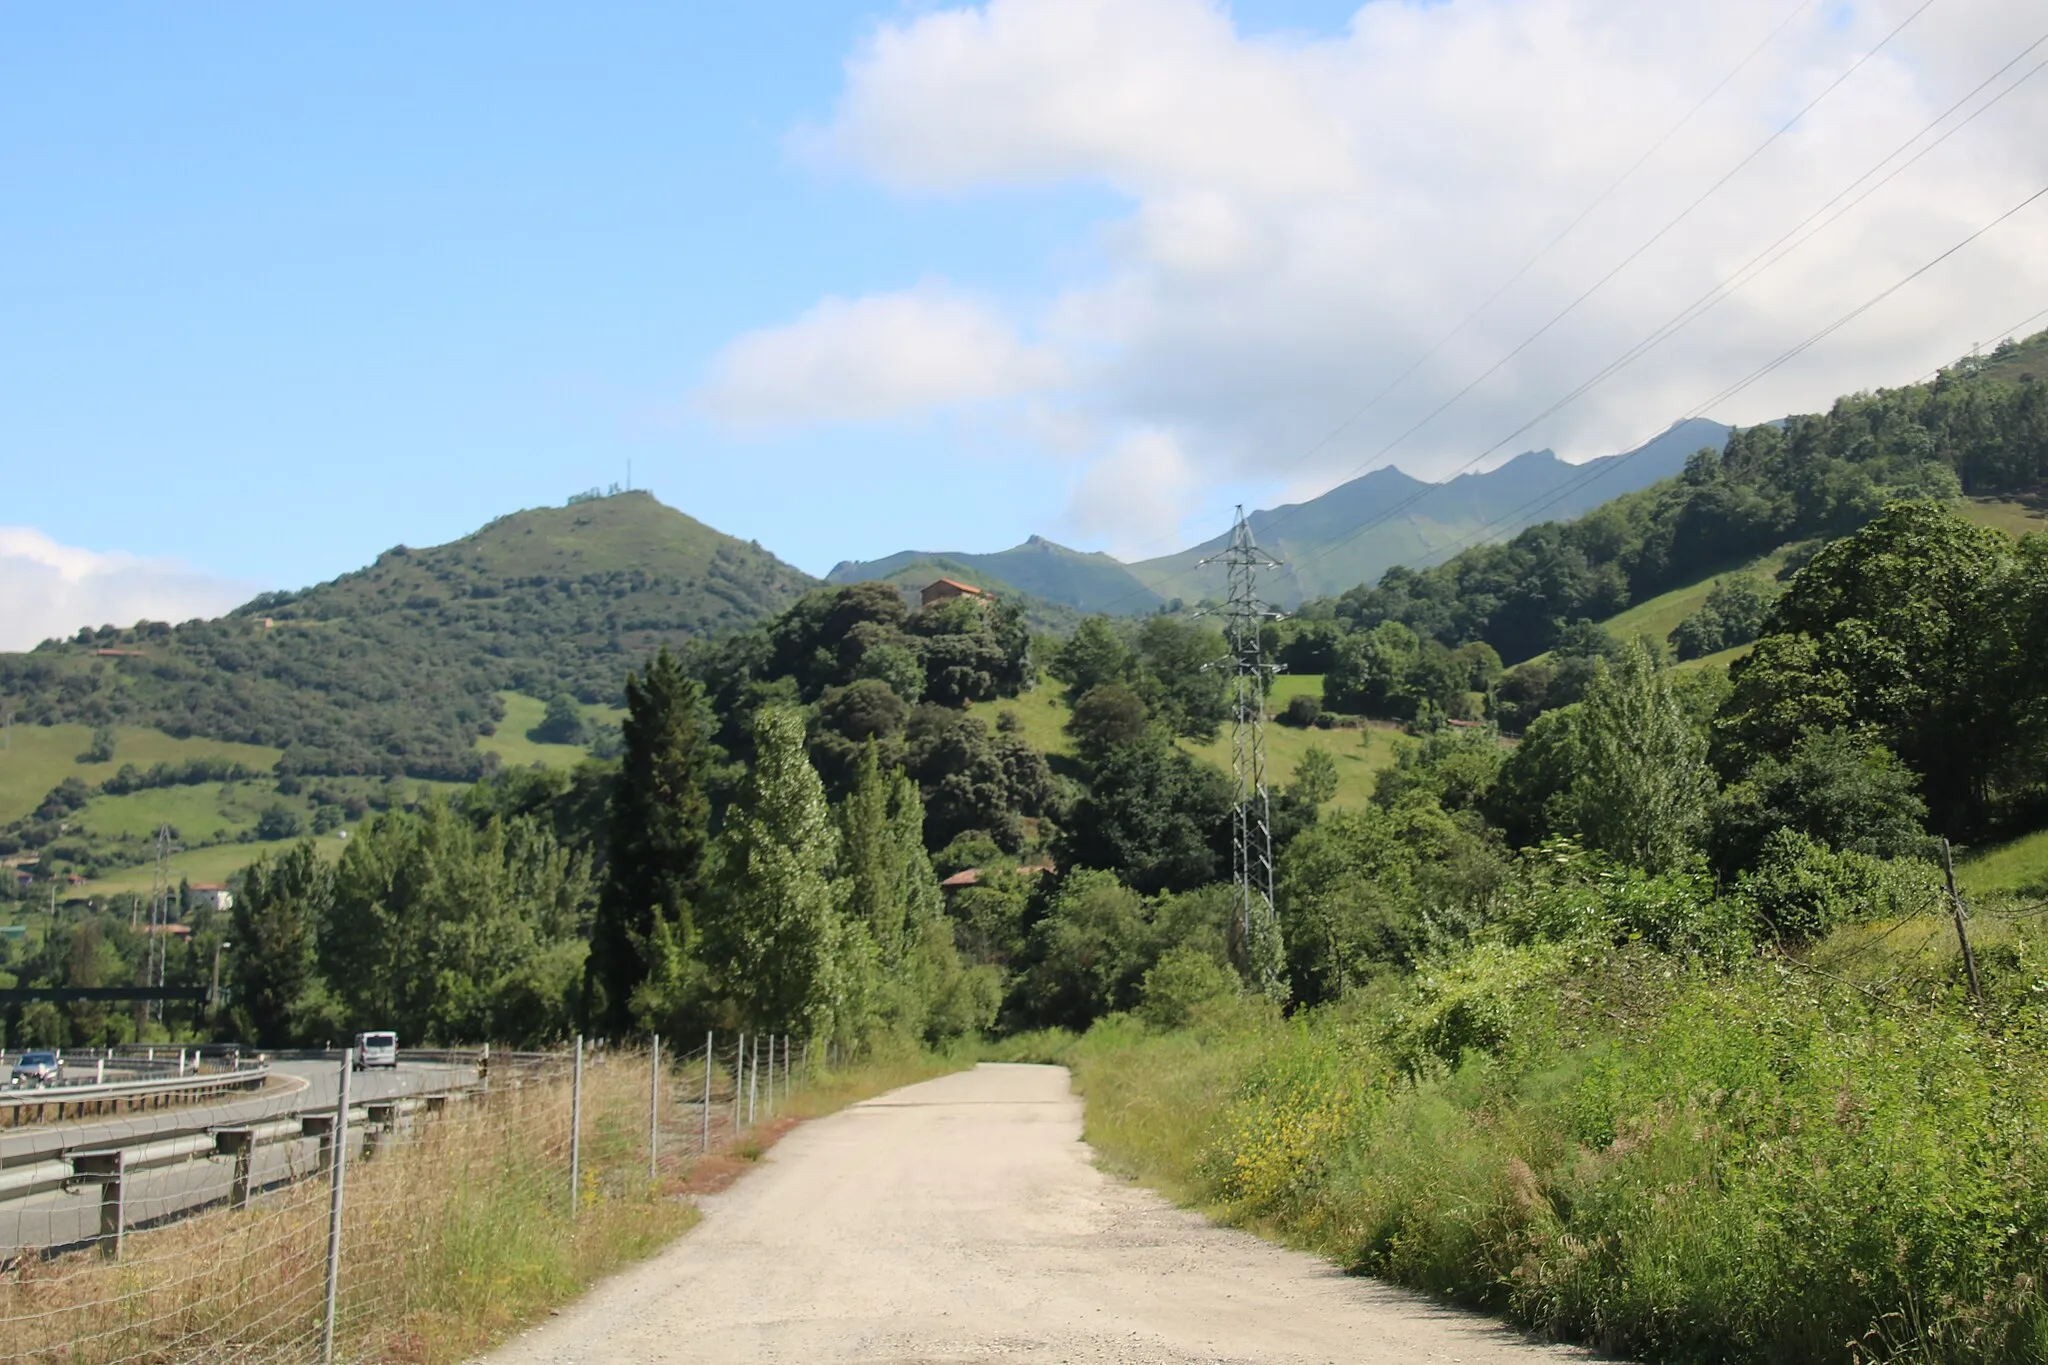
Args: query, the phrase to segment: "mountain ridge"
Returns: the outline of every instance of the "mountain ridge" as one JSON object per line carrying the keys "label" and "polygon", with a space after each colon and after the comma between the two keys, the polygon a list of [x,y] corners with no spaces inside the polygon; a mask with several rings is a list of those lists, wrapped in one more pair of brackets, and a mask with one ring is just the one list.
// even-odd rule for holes
{"label": "mountain ridge", "polygon": [[[1495,468],[1432,484],[1390,465],[1371,470],[1310,499],[1255,511],[1248,517],[1255,539],[1287,565],[1272,583],[1273,600],[1283,608],[1370,582],[1398,563],[1415,566],[1469,543],[1504,540],[1534,522],[1575,518],[1607,500],[1678,474],[1695,450],[1724,448],[1731,428],[1705,419],[1687,419],[1635,449],[1574,464],[1546,449],[1525,451]],[[984,553],[904,551],[872,561],[841,561],[825,577],[839,585],[870,577],[890,578],[923,561],[943,561],[1009,584],[1049,603],[1086,613],[1143,614],[1175,601],[1192,602],[1224,594],[1223,570],[1198,564],[1228,544],[1229,532],[1172,554],[1128,563],[1101,552],[1081,552],[1036,534],[1008,550]]]}

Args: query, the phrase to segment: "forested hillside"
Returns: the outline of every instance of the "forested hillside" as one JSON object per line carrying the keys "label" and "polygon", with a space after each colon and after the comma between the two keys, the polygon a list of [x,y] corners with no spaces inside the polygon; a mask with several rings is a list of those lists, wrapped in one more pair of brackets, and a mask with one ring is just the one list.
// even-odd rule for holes
{"label": "forested hillside", "polygon": [[2048,382],[2048,332],[1985,357],[1957,363],[1929,383],[1844,397],[1829,411],[1736,431],[1723,452],[1697,451],[1677,478],[1615,499],[1574,520],[1538,524],[1504,544],[1475,547],[1429,569],[1390,569],[1379,581],[1309,605],[1300,615],[1367,631],[1389,620],[1448,646],[1483,641],[1510,665],[1555,647],[1575,621],[1606,618],[1640,601],[1793,542],[1834,538],[1869,522],[1891,497],[2032,493],[2048,483]]}
{"label": "forested hillside", "polygon": [[627,669],[655,647],[742,628],[791,603],[813,581],[758,547],[727,537],[637,491],[511,514],[454,543],[426,549],[394,547],[367,568],[304,591],[267,593],[220,620],[83,628],[73,640],[48,642],[27,655],[0,655],[0,695],[21,723],[128,724],[282,749],[281,773],[471,778],[485,766],[472,742],[501,718],[500,690],[615,702]]}

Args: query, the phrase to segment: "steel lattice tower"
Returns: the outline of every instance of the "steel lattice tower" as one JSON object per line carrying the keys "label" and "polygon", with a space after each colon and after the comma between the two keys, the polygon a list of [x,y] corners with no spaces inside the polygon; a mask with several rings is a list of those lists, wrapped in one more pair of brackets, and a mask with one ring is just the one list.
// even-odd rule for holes
{"label": "steel lattice tower", "polygon": [[[166,983],[167,926],[170,921],[170,903],[173,892],[169,872],[170,826],[161,825],[157,834],[156,863],[150,907],[150,937],[146,946],[145,985],[160,988]],[[163,1001],[157,999],[143,1002],[143,1017],[163,1018]]]}
{"label": "steel lattice tower", "polygon": [[1274,900],[1274,871],[1264,729],[1268,677],[1279,669],[1263,660],[1261,633],[1264,623],[1282,616],[1258,595],[1258,572],[1284,567],[1257,547],[1249,523],[1239,505],[1229,548],[1200,562],[1225,565],[1228,576],[1225,634],[1229,652],[1216,666],[1229,669],[1233,708],[1232,750],[1236,797],[1233,826],[1233,871],[1238,901],[1238,929],[1248,972],[1264,995],[1285,998],[1284,960]]}

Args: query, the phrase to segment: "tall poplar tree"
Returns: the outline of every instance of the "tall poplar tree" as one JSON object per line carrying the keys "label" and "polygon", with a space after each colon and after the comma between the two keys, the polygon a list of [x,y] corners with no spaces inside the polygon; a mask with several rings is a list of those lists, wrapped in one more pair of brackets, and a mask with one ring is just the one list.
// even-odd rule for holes
{"label": "tall poplar tree", "polygon": [[720,975],[725,992],[749,1026],[826,1037],[845,1027],[850,993],[859,988],[874,950],[864,926],[850,925],[839,909],[843,891],[836,877],[841,839],[820,779],[807,758],[802,714],[788,707],[764,707],[755,723],[756,758],[743,808],[733,811],[721,840],[720,879],[714,912],[705,925],[705,953]]}
{"label": "tall poplar tree", "polygon": [[1578,829],[1590,845],[1652,873],[1677,868],[1697,850],[1715,788],[1707,763],[1705,738],[1687,717],[1665,674],[1659,671],[1640,642],[1626,649],[1617,668],[1600,661],[1578,717],[1578,768],[1569,794]]}
{"label": "tall poplar tree", "polygon": [[650,663],[644,676],[628,674],[622,769],[609,806],[609,859],[593,927],[585,977],[585,1014],[589,1027],[620,1034],[634,1027],[633,995],[649,975],[651,961],[694,950],[711,811],[705,783],[710,763],[709,721],[700,685],[685,676],[677,660],[664,647]]}

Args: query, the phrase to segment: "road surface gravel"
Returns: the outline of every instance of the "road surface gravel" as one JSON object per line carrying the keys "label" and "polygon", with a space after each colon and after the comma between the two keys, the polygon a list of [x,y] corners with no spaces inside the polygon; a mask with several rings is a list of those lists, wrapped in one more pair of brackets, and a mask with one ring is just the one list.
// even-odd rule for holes
{"label": "road surface gravel", "polygon": [[899,1362],[904,1365],[997,1361],[1142,1364],[1194,1362],[1535,1362],[1591,1359],[1570,1348],[1533,1344],[1499,1324],[1369,1280],[1348,1277],[1319,1260],[1213,1224],[1099,1172],[1081,1138],[1081,1107],[1060,1067],[990,1065],[905,1088],[796,1129],[730,1190],[704,1200],[705,1222],[656,1257],[601,1284],[577,1304],[488,1357],[489,1365],[641,1365],[654,1362]]}

